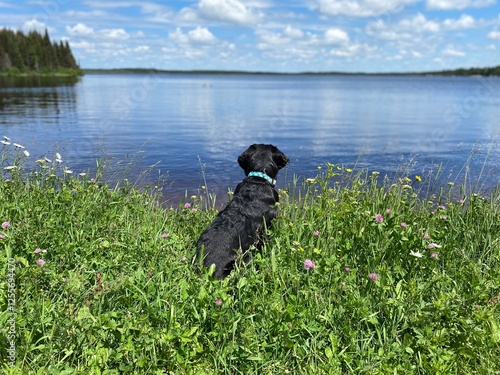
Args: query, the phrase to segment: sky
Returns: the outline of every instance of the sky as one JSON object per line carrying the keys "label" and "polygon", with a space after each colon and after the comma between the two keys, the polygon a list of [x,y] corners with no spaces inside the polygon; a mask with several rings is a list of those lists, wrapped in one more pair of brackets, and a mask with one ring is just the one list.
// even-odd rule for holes
{"label": "sky", "polygon": [[173,70],[232,70],[278,72],[416,72],[500,65],[500,0],[189,0],[147,1],[131,0],[116,1],[98,0],[0,0],[0,26],[23,31],[48,29],[52,41],[68,40],[76,58],[82,68],[151,68]]}

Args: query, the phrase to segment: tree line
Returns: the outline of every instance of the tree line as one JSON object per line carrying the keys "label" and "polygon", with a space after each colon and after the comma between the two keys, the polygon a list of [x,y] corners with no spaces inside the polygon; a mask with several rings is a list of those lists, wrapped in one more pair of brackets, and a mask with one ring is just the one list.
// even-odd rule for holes
{"label": "tree line", "polygon": [[33,30],[26,35],[21,31],[15,31],[4,28],[0,30],[0,72],[15,74],[24,73],[35,73],[40,74],[51,73],[61,71],[72,71],[76,74],[83,74],[74,57],[70,47],[68,41],[52,42],[46,29],[44,35],[37,31]]}
{"label": "tree line", "polygon": [[459,75],[468,76],[472,75],[491,76],[500,76],[500,65],[492,67],[474,67],[466,69],[464,68],[453,70],[447,70],[439,72],[435,72],[434,74],[439,75],[450,75],[461,76]]}

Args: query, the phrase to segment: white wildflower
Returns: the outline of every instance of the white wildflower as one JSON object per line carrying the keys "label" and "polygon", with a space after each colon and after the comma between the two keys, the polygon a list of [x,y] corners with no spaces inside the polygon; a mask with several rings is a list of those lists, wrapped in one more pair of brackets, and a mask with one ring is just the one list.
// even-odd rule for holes
{"label": "white wildflower", "polygon": [[13,143],[13,147],[14,146],[17,148],[24,149],[25,147],[17,143]]}
{"label": "white wildflower", "polygon": [[17,166],[13,165],[12,166],[8,166],[3,168],[5,170],[10,171],[8,170],[13,170],[17,169]]}
{"label": "white wildflower", "polygon": [[431,243],[428,245],[428,249],[439,248],[443,247],[442,246],[435,243]]}
{"label": "white wildflower", "polygon": [[420,258],[422,258],[423,255],[419,252],[410,251],[410,254],[415,257]]}
{"label": "white wildflower", "polygon": [[26,150],[23,151],[23,152],[26,157],[29,157],[30,155],[30,153]]}
{"label": "white wildflower", "polygon": [[1,140],[3,141],[0,141],[2,144],[6,145],[10,145],[11,143],[6,140]]}
{"label": "white wildflower", "polygon": [[65,174],[71,174],[74,172],[72,170],[66,169],[64,171]]}
{"label": "white wildflower", "polygon": [[10,141],[10,138],[5,136],[3,136],[4,140],[6,141]]}

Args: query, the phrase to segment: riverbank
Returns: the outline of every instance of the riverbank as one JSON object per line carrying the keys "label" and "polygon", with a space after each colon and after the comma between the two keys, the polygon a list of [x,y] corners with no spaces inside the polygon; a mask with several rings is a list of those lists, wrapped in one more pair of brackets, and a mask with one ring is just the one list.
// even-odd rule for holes
{"label": "riverbank", "polygon": [[458,186],[444,185],[437,195],[425,196],[433,175],[388,180],[376,172],[325,164],[310,179],[296,181],[280,193],[279,213],[265,247],[248,266],[241,265],[224,281],[213,281],[207,272],[195,274],[191,264],[197,238],[216,214],[210,195],[202,188],[175,208],[163,209],[156,198],[159,186],[136,189],[128,180],[113,188],[102,179],[106,166],[100,163],[96,174],[74,173],[61,154],[48,155],[32,170],[23,169],[30,152],[4,138],[0,186],[0,263],[5,276],[0,282],[2,317],[0,349],[5,374],[35,374],[39,369],[76,374],[104,372],[228,374],[285,373],[303,374],[336,373],[368,374],[379,373],[494,373],[500,366],[500,223],[500,191],[484,197],[464,189],[458,199],[450,192]]}

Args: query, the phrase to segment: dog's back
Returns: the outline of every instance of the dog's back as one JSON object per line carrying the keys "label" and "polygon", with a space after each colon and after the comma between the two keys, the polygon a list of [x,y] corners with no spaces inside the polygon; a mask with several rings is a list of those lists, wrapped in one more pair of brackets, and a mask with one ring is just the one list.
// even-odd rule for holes
{"label": "dog's back", "polygon": [[[215,263],[214,278],[224,278],[231,272],[239,252],[243,255],[243,259],[246,263],[251,259],[247,251],[252,245],[259,247],[261,238],[265,227],[270,227],[272,219],[277,215],[274,205],[279,199],[272,183],[261,177],[250,176],[245,178],[237,187],[232,200],[216,217],[211,224],[201,235],[197,244],[197,262],[203,256],[203,266],[208,267]],[[247,175],[252,173],[248,171],[257,168],[250,159],[262,159],[268,154],[270,155],[266,162],[273,165],[267,167],[268,172],[275,178],[279,169],[286,165],[288,158],[275,147],[270,145],[252,145],[237,159]],[[258,150],[259,156],[254,155]]]}

